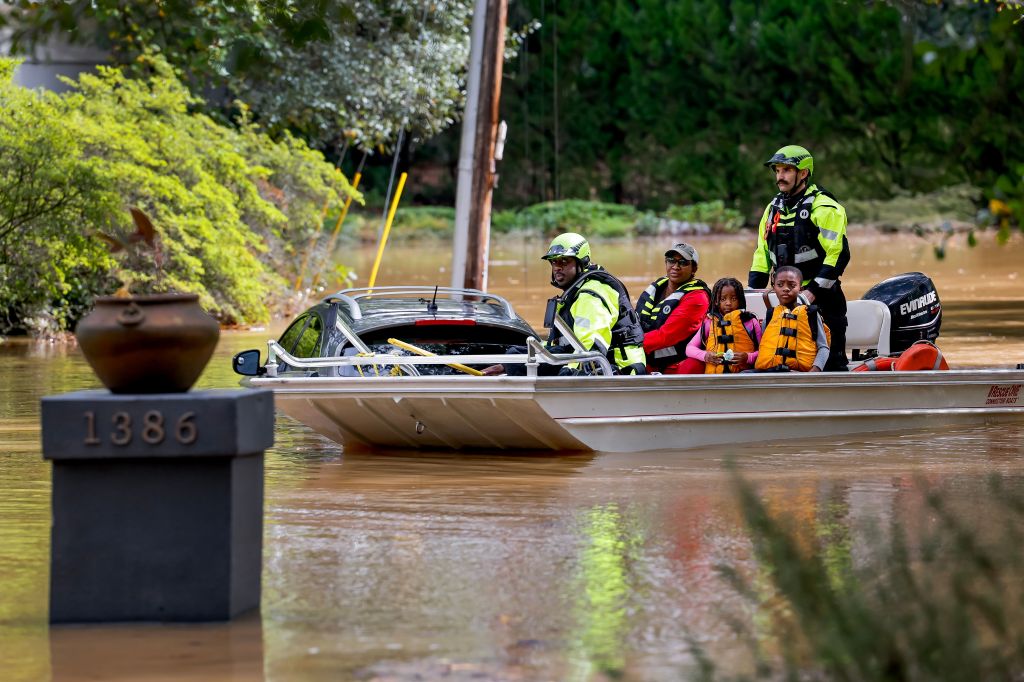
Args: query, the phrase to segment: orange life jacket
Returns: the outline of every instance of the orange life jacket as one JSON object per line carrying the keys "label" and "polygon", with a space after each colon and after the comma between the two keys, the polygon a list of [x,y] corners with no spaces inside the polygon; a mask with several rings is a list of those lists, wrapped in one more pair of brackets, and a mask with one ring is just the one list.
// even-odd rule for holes
{"label": "orange life jacket", "polygon": [[948,370],[949,367],[938,347],[929,341],[925,340],[918,340],[896,358],[887,357],[870,359],[853,371],[882,371],[886,370],[901,371]]}
{"label": "orange life jacket", "polygon": [[[767,312],[757,361],[755,365],[756,369],[769,369],[784,364],[797,371],[808,371],[812,368],[817,351],[818,310],[816,306],[798,305],[791,310],[781,305]],[[830,343],[830,332],[827,326],[823,324],[826,336],[826,343]]]}
{"label": "orange life jacket", "polygon": [[[709,313],[708,317],[710,321],[710,338],[705,337],[705,330],[703,324],[701,328],[702,342],[706,351],[716,353],[724,353],[731,349],[734,353],[752,353],[757,350],[752,332],[746,328],[745,323],[756,317],[753,313],[741,310],[734,310],[724,316],[717,312]],[[723,364],[717,365],[705,363],[705,373],[730,373],[747,369],[748,365]]]}

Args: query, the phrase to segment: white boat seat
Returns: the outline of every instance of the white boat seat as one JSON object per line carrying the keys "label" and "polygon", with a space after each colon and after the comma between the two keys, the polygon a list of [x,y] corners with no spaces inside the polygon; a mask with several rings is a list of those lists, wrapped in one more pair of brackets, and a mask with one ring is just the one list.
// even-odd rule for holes
{"label": "white boat seat", "polygon": [[880,301],[859,299],[848,301],[847,317],[848,321],[846,346],[848,354],[852,354],[854,350],[858,350],[863,355],[870,350],[877,350],[878,355],[883,356],[890,354],[890,341],[891,315],[888,307]]}
{"label": "white boat seat", "polygon": [[[846,346],[848,355],[857,349],[863,356],[870,350],[876,350],[879,356],[889,355],[890,351],[890,334],[891,320],[889,308],[880,301],[859,299],[848,301],[847,317],[848,321]],[[760,291],[745,290],[747,310],[756,314],[763,324],[766,311],[765,301]],[[779,304],[775,293],[768,293],[769,303],[773,307]]]}

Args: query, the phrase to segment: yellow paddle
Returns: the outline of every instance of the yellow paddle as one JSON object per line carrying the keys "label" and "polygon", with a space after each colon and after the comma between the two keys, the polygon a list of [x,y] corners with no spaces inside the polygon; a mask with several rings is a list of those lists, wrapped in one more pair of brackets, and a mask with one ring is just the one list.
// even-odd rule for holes
{"label": "yellow paddle", "polygon": [[[392,345],[405,350],[424,356],[436,356],[436,354],[413,345],[390,337],[387,342]],[[483,372],[463,364],[457,363],[447,363],[447,366],[471,375],[478,376],[483,376]]]}

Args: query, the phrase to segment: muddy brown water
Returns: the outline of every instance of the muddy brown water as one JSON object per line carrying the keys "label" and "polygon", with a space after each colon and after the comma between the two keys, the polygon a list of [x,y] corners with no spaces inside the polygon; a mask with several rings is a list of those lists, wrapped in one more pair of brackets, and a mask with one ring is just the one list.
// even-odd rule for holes
{"label": "muddy brown water", "polygon": [[[677,680],[693,670],[687,639],[699,641],[726,670],[743,671],[750,661],[728,622],[748,606],[716,573],[716,563],[751,567],[750,548],[725,462],[734,458],[743,476],[756,484],[772,509],[792,515],[809,539],[830,532],[854,563],[869,560],[875,550],[867,528],[898,520],[911,526],[927,518],[922,496],[928,487],[947,487],[966,523],[996,522],[996,509],[986,501],[986,479],[999,472],[1014,489],[1024,486],[1021,429],[991,426],[649,454],[517,456],[446,452],[350,454],[296,422],[278,416],[275,447],[267,454],[262,610],[226,624],[47,627],[50,467],[39,457],[39,397],[98,385],[75,348],[7,340],[0,352],[0,680],[602,680]],[[927,271],[937,282],[945,313],[941,345],[952,366],[1009,365],[1024,361],[1024,296],[1018,288],[1021,241],[1000,247],[987,238],[975,249],[952,248],[946,261],[935,261],[928,244],[915,238],[854,234],[854,259],[844,283],[851,299],[885,276],[912,270]],[[490,289],[507,297],[537,326],[550,289],[538,242],[511,240],[493,247]],[[396,245],[388,250],[378,284],[448,284],[448,247],[438,244]],[[596,243],[595,259],[624,277],[634,296],[660,271],[665,243]],[[702,255],[701,275],[710,282],[728,273],[744,280],[751,248],[746,237],[693,238]],[[226,333],[200,386],[234,386],[227,359],[243,347],[261,347],[273,330]],[[374,253],[366,249],[341,254],[365,277]]]}

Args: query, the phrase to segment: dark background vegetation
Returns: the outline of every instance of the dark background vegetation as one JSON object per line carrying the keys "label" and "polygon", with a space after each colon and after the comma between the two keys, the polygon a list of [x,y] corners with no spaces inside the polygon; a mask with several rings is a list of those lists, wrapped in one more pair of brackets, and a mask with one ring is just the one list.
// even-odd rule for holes
{"label": "dark background vegetation", "polygon": [[[579,229],[600,236],[654,235],[693,221],[720,231],[754,223],[773,189],[762,162],[784,143],[799,143],[813,150],[817,179],[848,206],[852,220],[880,221],[887,205],[941,207],[938,218],[998,226],[1004,235],[1024,216],[1024,75],[1022,3],[955,0],[855,0],[809,3],[799,0],[511,0],[502,107],[510,131],[495,198],[495,231]],[[271,140],[294,139],[317,150],[351,177],[365,155],[363,190],[368,206],[352,215],[368,225],[378,222],[396,150],[400,168],[412,171],[402,206],[427,208],[400,212],[398,226],[408,233],[448,234],[451,223],[471,2],[467,0],[194,0],[97,0],[82,2],[12,0],[4,5],[0,21],[16,54],[40,54],[54,38],[102,50],[132,78],[154,78],[153,65],[166,60],[193,95],[187,109],[228,130],[249,124]],[[295,229],[288,262],[268,262],[266,268],[300,282],[317,234],[333,225],[340,199],[327,201],[323,220]],[[25,329],[17,300],[6,312],[7,330]],[[260,196],[267,201],[281,187],[270,177]],[[77,296],[85,303],[100,290],[89,286]],[[74,315],[60,315],[59,327],[73,323]],[[60,309],[58,300],[35,308]],[[176,281],[188,285],[187,271]]]}

